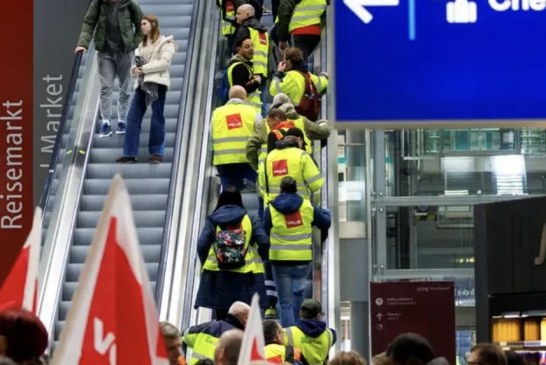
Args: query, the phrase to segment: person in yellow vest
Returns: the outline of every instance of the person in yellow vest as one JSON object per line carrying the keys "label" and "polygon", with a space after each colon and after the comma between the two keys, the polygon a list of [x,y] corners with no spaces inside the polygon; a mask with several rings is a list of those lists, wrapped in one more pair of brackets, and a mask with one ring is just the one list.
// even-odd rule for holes
{"label": "person in yellow vest", "polygon": [[260,75],[262,83],[264,83],[268,73],[269,37],[267,30],[255,17],[255,10],[253,6],[249,4],[245,4],[240,6],[237,10],[235,18],[239,26],[235,34],[235,44],[240,43],[240,41],[249,38],[251,38],[254,47],[253,64],[253,69],[254,75]]}
{"label": "person in yellow vest", "polygon": [[269,74],[269,56],[270,44],[269,35],[266,28],[261,24],[255,15],[255,10],[253,6],[248,3],[237,8],[236,16],[236,20],[239,25],[235,35],[235,44],[238,44],[240,40],[248,38],[252,39],[254,50],[254,55],[252,61],[254,75],[260,78],[260,94],[262,105],[261,115],[265,115],[266,111],[264,101],[265,89],[267,78]]}
{"label": "person in yellow vest", "polygon": [[292,35],[294,46],[302,50],[304,60],[308,59],[309,55],[313,52],[320,41],[321,37],[321,18],[326,8],[327,4],[326,0],[282,0],[278,9],[278,20],[276,26],[279,39],[279,48],[282,50],[286,48],[286,44]]}
{"label": "person in yellow vest", "polygon": [[337,337],[335,330],[327,327],[326,323],[321,320],[323,315],[321,303],[313,299],[306,299],[301,306],[300,315],[301,319],[297,321],[295,325],[284,328],[284,333],[283,344],[299,347],[302,353],[302,359],[305,364],[309,364],[318,365],[327,363],[328,355],[330,349],[336,341]]}
{"label": "person in yellow vest", "polygon": [[[278,93],[273,99],[271,108],[277,108],[285,112],[287,120],[293,122],[295,127],[300,128],[304,133],[304,140],[306,143],[306,151],[311,155],[313,151],[311,141],[315,140],[326,141],[330,134],[331,130],[327,120],[325,119],[320,119],[316,121],[312,121],[306,117],[297,113],[293,103],[287,95],[283,93]],[[259,123],[256,127],[257,132]]]}
{"label": "person in yellow vest", "polygon": [[234,329],[223,333],[214,354],[214,365],[237,365],[240,352],[242,346],[242,342],[244,337],[244,332],[238,329]]}
{"label": "person in yellow vest", "polygon": [[269,87],[270,94],[274,96],[281,92],[286,94],[290,99],[294,106],[297,108],[305,92],[305,75],[309,74],[311,80],[315,86],[318,93],[322,95],[326,92],[328,85],[328,75],[324,72],[317,76],[308,71],[307,65],[304,61],[303,54],[299,48],[291,47],[284,51],[283,59],[278,65],[277,70],[274,74]]}
{"label": "person in yellow vest", "polygon": [[319,169],[308,153],[304,151],[305,145],[303,131],[298,128],[294,127],[287,130],[283,139],[276,143],[276,148],[265,156],[264,162],[260,164],[258,171],[258,182],[261,192],[266,203],[270,202],[278,196],[280,192],[281,180],[288,175],[294,178],[297,183],[298,192],[304,199],[309,200],[312,193],[318,191],[324,183],[324,180]]}
{"label": "person in yellow vest", "polygon": [[315,226],[322,230],[327,230],[331,224],[330,211],[314,206],[297,193],[297,182],[293,177],[287,176],[282,179],[280,184],[281,194],[275,198],[265,210],[262,224],[266,233],[270,238],[271,246],[269,254],[269,261],[272,266],[272,272],[277,291],[280,309],[280,318],[283,328],[293,325],[298,318],[301,306],[304,300],[304,293],[305,285],[311,266],[313,246],[312,241],[312,227]]}
{"label": "person in yellow vest", "polygon": [[268,259],[269,249],[269,238],[265,233],[258,218],[249,215],[243,205],[240,191],[233,187],[229,187],[220,194],[216,208],[207,218],[197,242],[197,253],[202,266],[201,277],[195,303],[195,308],[204,307],[213,309],[217,319],[223,318],[231,304],[237,300],[250,304],[253,294],[257,292],[260,296],[260,306],[265,309],[267,305],[265,289],[263,260]]}
{"label": "person in yellow vest", "polygon": [[250,165],[246,156],[246,144],[254,132],[255,124],[261,119],[254,107],[247,103],[246,92],[243,87],[237,85],[230,88],[229,93],[229,100],[226,104],[215,109],[212,116],[211,127],[213,158],[213,163],[216,167],[221,180],[221,184],[224,189],[230,186],[234,186],[243,190],[250,181],[253,186],[256,182],[257,176],[254,170]]}
{"label": "person in yellow vest", "polygon": [[265,347],[264,350],[266,359],[269,363],[278,364],[287,363],[292,364],[294,360],[301,361],[301,351],[296,347],[292,346],[288,347],[283,344],[283,331],[277,321],[273,320],[264,320],[262,326],[263,326]]}
{"label": "person in yellow vest", "polygon": [[218,8],[219,6],[222,19],[222,27],[221,32],[223,36],[227,38],[228,46],[230,52],[233,47],[236,28],[235,13],[237,6],[236,0],[218,0],[216,1]]}
{"label": "person in yellow vest", "polygon": [[252,168],[258,170],[259,163],[263,161],[267,153],[269,152],[267,146],[268,136],[271,131],[280,130],[287,131],[289,128],[297,126],[292,121],[288,121],[285,112],[277,108],[270,109],[266,118],[260,120],[255,126],[255,131],[251,138],[248,141],[246,147],[246,156]]}
{"label": "person in yellow vest", "polygon": [[199,360],[206,359],[214,359],[216,350],[219,345],[219,340],[223,334],[231,330],[244,331],[250,310],[250,306],[242,302],[234,302],[230,307],[226,318],[222,320],[214,320],[188,328],[184,333],[182,338],[183,346],[192,349],[192,355],[189,361],[189,365],[195,365]]}
{"label": "person in yellow vest", "polygon": [[254,75],[252,60],[254,56],[254,46],[251,38],[238,40],[235,44],[235,54],[230,60],[227,71],[227,78],[230,87],[237,85],[244,87],[247,93],[248,97],[247,101],[255,107],[257,113],[261,114],[262,110],[261,91],[259,90],[263,79],[258,75]]}

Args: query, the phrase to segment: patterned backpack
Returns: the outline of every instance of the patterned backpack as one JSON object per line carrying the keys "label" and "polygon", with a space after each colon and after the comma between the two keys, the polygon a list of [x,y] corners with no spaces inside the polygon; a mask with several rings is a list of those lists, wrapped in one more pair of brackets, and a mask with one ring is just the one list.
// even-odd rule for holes
{"label": "patterned backpack", "polygon": [[245,232],[241,224],[237,226],[228,226],[223,229],[218,226],[216,230],[216,237],[213,245],[215,253],[217,259],[218,267],[222,270],[234,269],[239,268],[245,265],[245,258],[248,248],[245,244]]}

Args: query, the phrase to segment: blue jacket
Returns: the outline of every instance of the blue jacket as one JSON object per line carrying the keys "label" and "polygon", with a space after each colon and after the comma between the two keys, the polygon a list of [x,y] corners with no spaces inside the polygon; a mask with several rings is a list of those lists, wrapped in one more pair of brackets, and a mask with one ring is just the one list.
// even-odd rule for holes
{"label": "blue jacket", "polygon": [[[260,307],[267,308],[267,302],[264,275],[252,273],[245,274],[221,270],[215,271],[203,270],[194,306],[215,309],[227,310],[234,301],[242,301],[250,305],[253,294],[257,292],[260,296]],[[225,205],[214,212],[208,217],[197,243],[197,253],[202,266],[206,260],[211,246],[216,238],[216,225],[234,225],[239,224],[247,212],[238,205]],[[252,232],[250,244],[257,244],[258,253],[264,261],[268,258],[270,245],[269,238],[265,233],[257,218],[250,216],[252,226]]]}
{"label": "blue jacket", "polygon": [[[277,196],[271,203],[276,210],[283,214],[289,214],[298,210],[303,203],[303,197],[298,194],[288,194],[284,193]],[[322,230],[327,230],[331,224],[331,220],[330,211],[314,206],[313,221],[311,224]],[[268,206],[264,212],[263,223],[262,223],[266,234],[269,236],[272,228],[272,222],[270,209]]]}

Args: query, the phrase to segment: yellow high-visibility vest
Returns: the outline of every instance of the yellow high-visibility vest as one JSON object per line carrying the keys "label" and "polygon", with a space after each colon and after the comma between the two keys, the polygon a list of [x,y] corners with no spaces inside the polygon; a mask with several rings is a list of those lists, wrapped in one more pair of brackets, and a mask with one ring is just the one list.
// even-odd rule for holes
{"label": "yellow high-visibility vest", "polygon": [[254,48],[254,55],[252,60],[253,66],[253,74],[260,74],[266,76],[268,75],[268,68],[269,36],[267,32],[260,32],[253,28],[248,27]]}
{"label": "yellow high-visibility vest", "polygon": [[230,101],[226,105],[216,108],[213,113],[212,122],[213,164],[218,165],[233,163],[248,163],[245,151],[247,142],[254,132],[254,128],[256,117],[256,110],[252,105],[241,102]]}
{"label": "yellow high-visibility vest", "polygon": [[297,4],[294,10],[290,21],[288,30],[291,32],[296,29],[321,23],[320,19],[327,6],[326,0],[303,0]]}
{"label": "yellow high-visibility vest", "polygon": [[312,226],[314,209],[310,202],[304,199],[302,204],[298,210],[290,214],[285,214],[278,212],[272,204],[269,205],[271,215],[272,223],[270,238],[271,245],[269,253],[269,259],[277,261],[312,261]]}
{"label": "yellow high-visibility vest", "polygon": [[284,329],[283,343],[286,345],[291,345],[299,347],[307,363],[319,365],[320,364],[324,364],[327,358],[329,350],[333,344],[333,334],[330,329],[326,329],[320,336],[316,337],[308,336],[296,326],[292,326]]}
{"label": "yellow high-visibility vest", "polygon": [[[257,113],[261,114],[261,110],[262,104],[260,96],[260,90],[256,88],[256,90],[247,96],[247,100],[250,104],[254,106],[257,112]],[[248,63],[240,61],[235,62],[229,66],[227,72],[228,82],[231,88],[234,85],[233,80],[233,68],[239,64],[243,64],[249,71],[250,75],[253,75],[253,70]]]}

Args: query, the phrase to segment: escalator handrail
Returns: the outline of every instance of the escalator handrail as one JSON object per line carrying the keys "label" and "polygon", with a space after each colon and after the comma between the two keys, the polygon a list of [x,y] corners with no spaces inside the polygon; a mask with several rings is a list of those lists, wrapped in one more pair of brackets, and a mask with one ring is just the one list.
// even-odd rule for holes
{"label": "escalator handrail", "polygon": [[195,201],[198,195],[195,191],[198,179],[197,173],[200,153],[203,146],[202,142],[203,136],[202,132],[203,126],[208,124],[208,119],[205,115],[204,106],[208,101],[209,85],[207,81],[215,76],[209,73],[212,45],[210,34],[215,28],[210,24],[214,18],[216,3],[199,1],[195,4],[199,9],[195,25],[195,39],[190,39],[196,52],[191,55],[191,59],[186,66],[191,70],[188,91],[186,95],[186,107],[182,118],[183,126],[180,159],[185,159],[173,173],[174,177],[170,184],[175,190],[174,195],[168,198],[174,202],[173,215],[168,224],[173,224],[168,235],[169,242],[165,247],[166,253],[164,258],[165,270],[164,281],[161,294],[162,298],[160,306],[160,318],[179,325],[183,322],[185,297],[188,283],[191,279],[189,259],[195,251],[188,232],[192,224],[193,213],[200,201]]}
{"label": "escalator handrail", "polygon": [[181,92],[177,127],[175,134],[175,139],[173,159],[173,165],[171,173],[168,195],[169,196],[165,218],[165,225],[163,233],[160,255],[159,267],[155,291],[155,297],[158,308],[161,308],[162,295],[165,283],[165,276],[167,269],[167,265],[169,246],[172,242],[170,239],[172,233],[180,222],[176,222],[174,210],[177,202],[176,192],[178,183],[178,170],[186,166],[179,161],[183,155],[183,151],[187,151],[188,140],[184,145],[184,126],[186,122],[192,122],[183,119],[188,107],[188,103],[191,103],[192,89],[190,84],[191,76],[189,64],[195,48],[195,43],[190,41],[198,34],[196,29],[200,28],[197,23],[202,6],[193,6],[192,19],[190,26],[189,41],[187,50],[186,65],[184,72],[184,80]]}
{"label": "escalator handrail", "polygon": [[62,110],[51,158],[48,169],[48,173],[46,177],[39,205],[42,209],[42,220],[45,215],[47,205],[51,196],[51,186],[59,161],[61,148],[63,137],[66,134],[67,122],[71,107],[73,97],[78,79],[83,53],[84,52],[77,52],[74,57],[74,61],[71,69],[67,91],[63,104]]}

